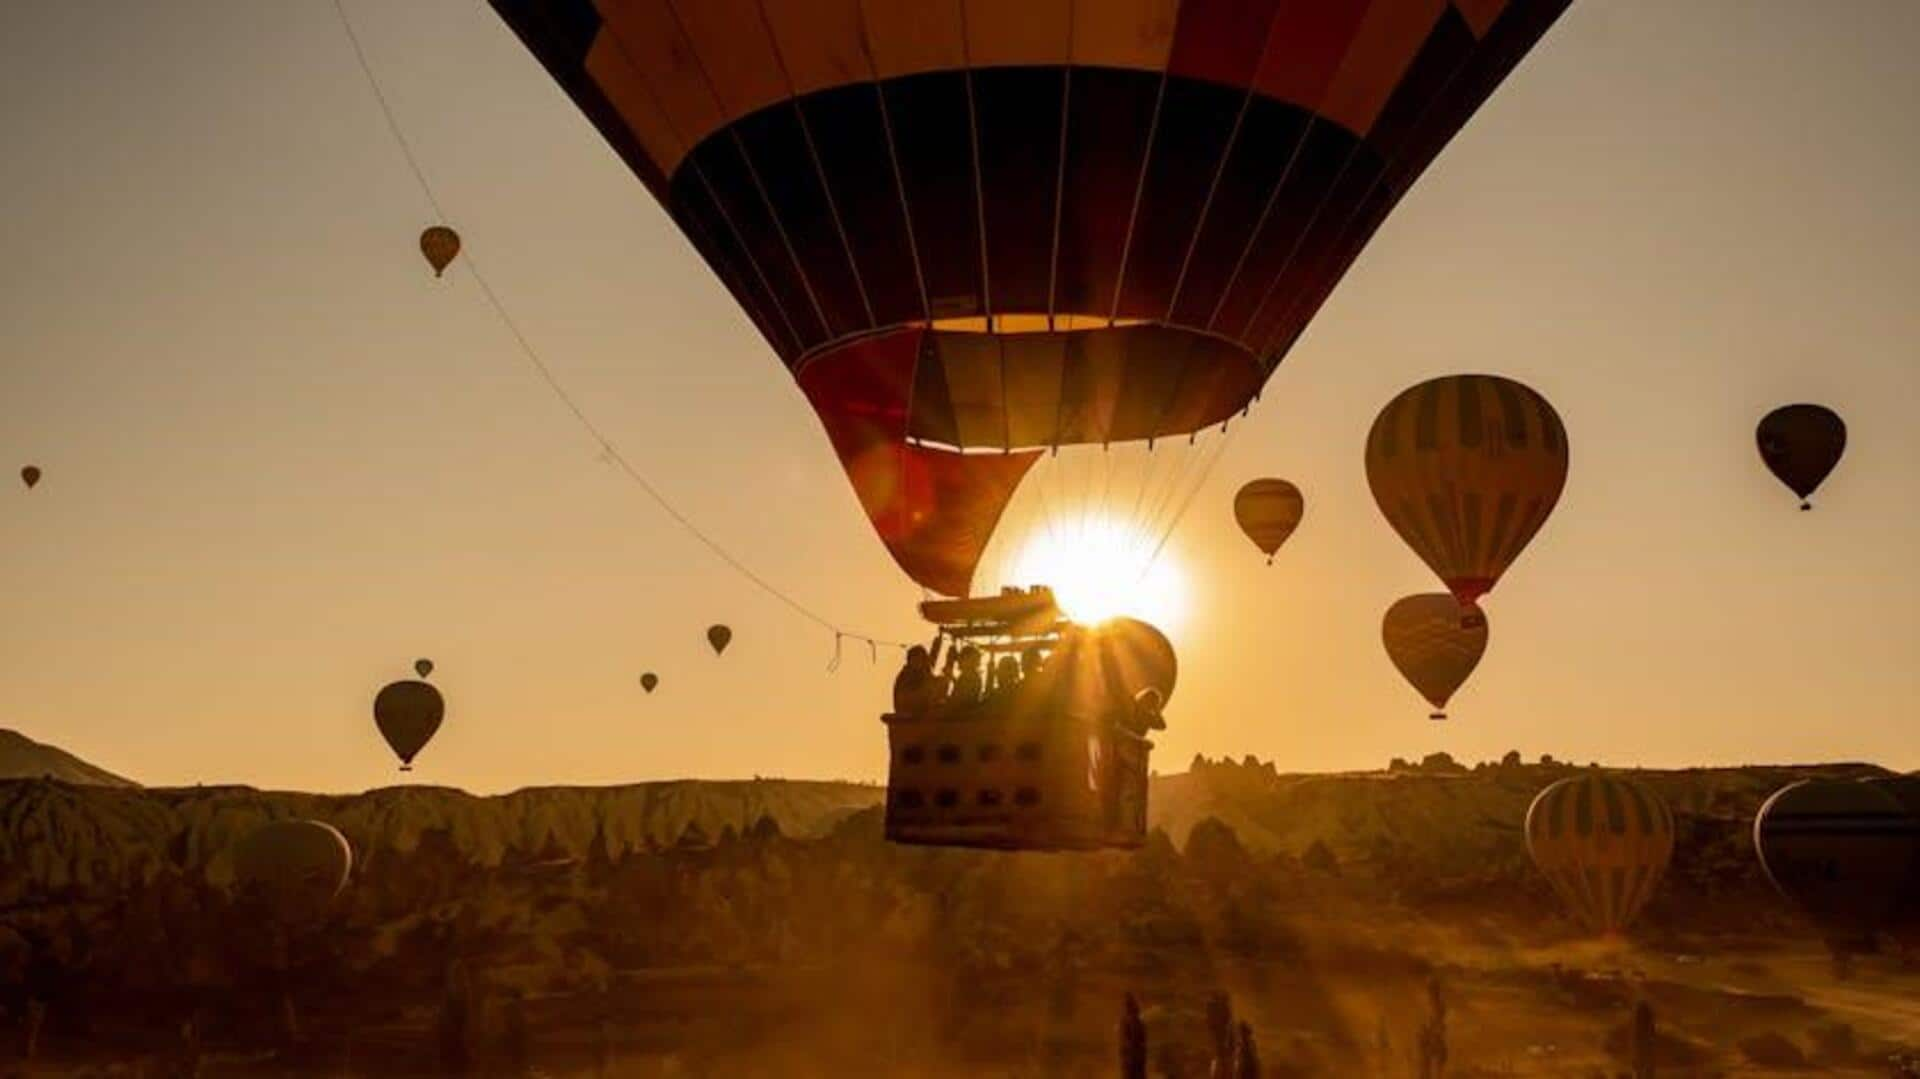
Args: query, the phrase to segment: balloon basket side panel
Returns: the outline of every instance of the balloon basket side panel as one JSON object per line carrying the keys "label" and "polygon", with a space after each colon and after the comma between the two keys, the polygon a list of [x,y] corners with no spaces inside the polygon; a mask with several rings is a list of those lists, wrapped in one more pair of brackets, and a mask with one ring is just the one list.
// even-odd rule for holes
{"label": "balloon basket side panel", "polygon": [[888,715],[889,769],[885,837],[894,843],[1007,850],[1085,850],[1139,847],[1145,839],[1150,742],[1120,729],[1110,721],[1046,716],[911,717]]}

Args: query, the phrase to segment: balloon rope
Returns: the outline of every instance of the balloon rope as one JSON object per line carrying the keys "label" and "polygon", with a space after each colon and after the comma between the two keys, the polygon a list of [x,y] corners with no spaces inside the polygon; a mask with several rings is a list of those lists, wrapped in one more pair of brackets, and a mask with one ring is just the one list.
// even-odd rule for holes
{"label": "balloon rope", "polygon": [[1194,498],[1204,486],[1211,473],[1238,433],[1238,429],[1226,431],[1222,437],[1219,445],[1211,457],[1207,459],[1192,487],[1181,502],[1177,511],[1168,522],[1153,550],[1135,581],[1143,581],[1164,550],[1165,546],[1184,517]]}
{"label": "balloon rope", "polygon": [[[603,454],[667,515],[726,565],[800,616],[835,634],[837,643],[841,637],[864,642],[874,649],[881,645],[906,650],[909,644],[848,630],[784,592],[741,561],[679,510],[636,468],[577,402],[538,352],[481,271],[469,245],[463,244],[461,258],[486,300],[519,347],[524,358],[565,408],[570,412],[583,430],[600,446]],[[347,12],[344,0],[334,0],[334,6],[362,71],[386,121],[388,129],[426,199],[440,222],[449,220],[397,118]]]}

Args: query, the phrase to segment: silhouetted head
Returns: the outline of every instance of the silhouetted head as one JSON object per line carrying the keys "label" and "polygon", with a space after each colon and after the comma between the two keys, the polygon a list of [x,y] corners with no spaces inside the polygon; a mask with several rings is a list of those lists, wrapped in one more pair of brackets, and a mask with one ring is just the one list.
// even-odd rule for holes
{"label": "silhouetted head", "polygon": [[1150,686],[1139,691],[1134,697],[1134,708],[1136,715],[1143,717],[1158,717],[1161,713],[1164,703],[1163,695],[1159,689]]}
{"label": "silhouetted head", "polygon": [[908,649],[905,661],[906,667],[914,669],[929,669],[932,664],[930,653],[925,646],[915,645]]}
{"label": "silhouetted head", "polygon": [[1021,673],[1020,663],[1012,654],[1000,656],[995,666],[997,676],[1002,683],[1019,677]]}
{"label": "silhouetted head", "polygon": [[975,670],[980,667],[982,660],[982,655],[976,647],[969,645],[961,649],[958,656],[958,661],[963,670]]}
{"label": "silhouetted head", "polygon": [[1030,676],[1038,670],[1044,659],[1042,652],[1036,647],[1029,647],[1021,653],[1020,662],[1024,674]]}

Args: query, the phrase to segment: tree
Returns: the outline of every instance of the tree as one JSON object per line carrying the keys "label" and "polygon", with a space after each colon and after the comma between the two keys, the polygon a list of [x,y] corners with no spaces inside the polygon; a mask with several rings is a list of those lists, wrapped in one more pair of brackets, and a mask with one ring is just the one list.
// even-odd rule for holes
{"label": "tree", "polygon": [[1207,1025],[1213,1046],[1213,1060],[1211,1071],[1212,1079],[1232,1079],[1235,1056],[1234,1021],[1230,998],[1223,992],[1215,992],[1209,996],[1206,1006]]}
{"label": "tree", "polygon": [[1447,1009],[1441,984],[1437,976],[1429,980],[1428,991],[1430,1014],[1420,1030],[1417,1045],[1420,1079],[1439,1079],[1443,1076],[1448,1054],[1446,1021]]}
{"label": "tree", "polygon": [[1124,998],[1119,1034],[1120,1071],[1122,1079],[1146,1079],[1148,1054],[1146,1031],[1136,998],[1128,992]]}
{"label": "tree", "polygon": [[1260,1067],[1253,1033],[1249,1024],[1241,1021],[1238,1026],[1232,1079],[1260,1079]]}

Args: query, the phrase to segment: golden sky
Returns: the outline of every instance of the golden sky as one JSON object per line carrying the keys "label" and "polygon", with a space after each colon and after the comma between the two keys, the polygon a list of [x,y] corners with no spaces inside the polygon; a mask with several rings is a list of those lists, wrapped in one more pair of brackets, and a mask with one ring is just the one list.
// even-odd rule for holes
{"label": "golden sky", "polygon": [[[1274,378],[1168,546],[1188,584],[1180,685],[1155,759],[1175,771],[1196,752],[1276,758],[1284,770],[1367,767],[1440,748],[1472,760],[1506,751],[1652,765],[1848,758],[1920,767],[1912,714],[1920,692],[1920,424],[1920,215],[1919,6],[1904,1],[1578,0],[1392,215]],[[727,571],[613,471],[529,370],[467,276],[431,279],[413,247],[429,213],[385,129],[329,3],[73,1],[0,13],[0,463],[45,468],[39,489],[0,488],[0,722],[143,781],[356,790],[396,778],[367,711],[374,690],[430,655],[451,714],[413,778],[473,789],[751,774],[879,779],[890,664],[852,651],[831,675],[832,639]],[[922,636],[911,587],[873,536],[805,400],[725,292],[586,121],[479,0],[348,1],[374,64],[449,213],[529,336],[620,447],[702,526],[770,579],[836,620],[886,636]],[[1433,585],[1371,503],[1359,453],[1374,412],[1407,384],[1451,371],[1491,371],[1526,381],[1556,404],[1572,437],[1573,473],[1557,513],[1487,602],[1493,643],[1444,724],[1435,724],[1380,651],[1379,618],[1392,599]],[[1774,404],[1826,402],[1849,421],[1850,452],[1805,515],[1758,464],[1751,427]],[[1290,477],[1307,493],[1307,520],[1270,568],[1232,527],[1232,491],[1263,473]],[[737,631],[723,660],[703,640],[713,620]]]}

